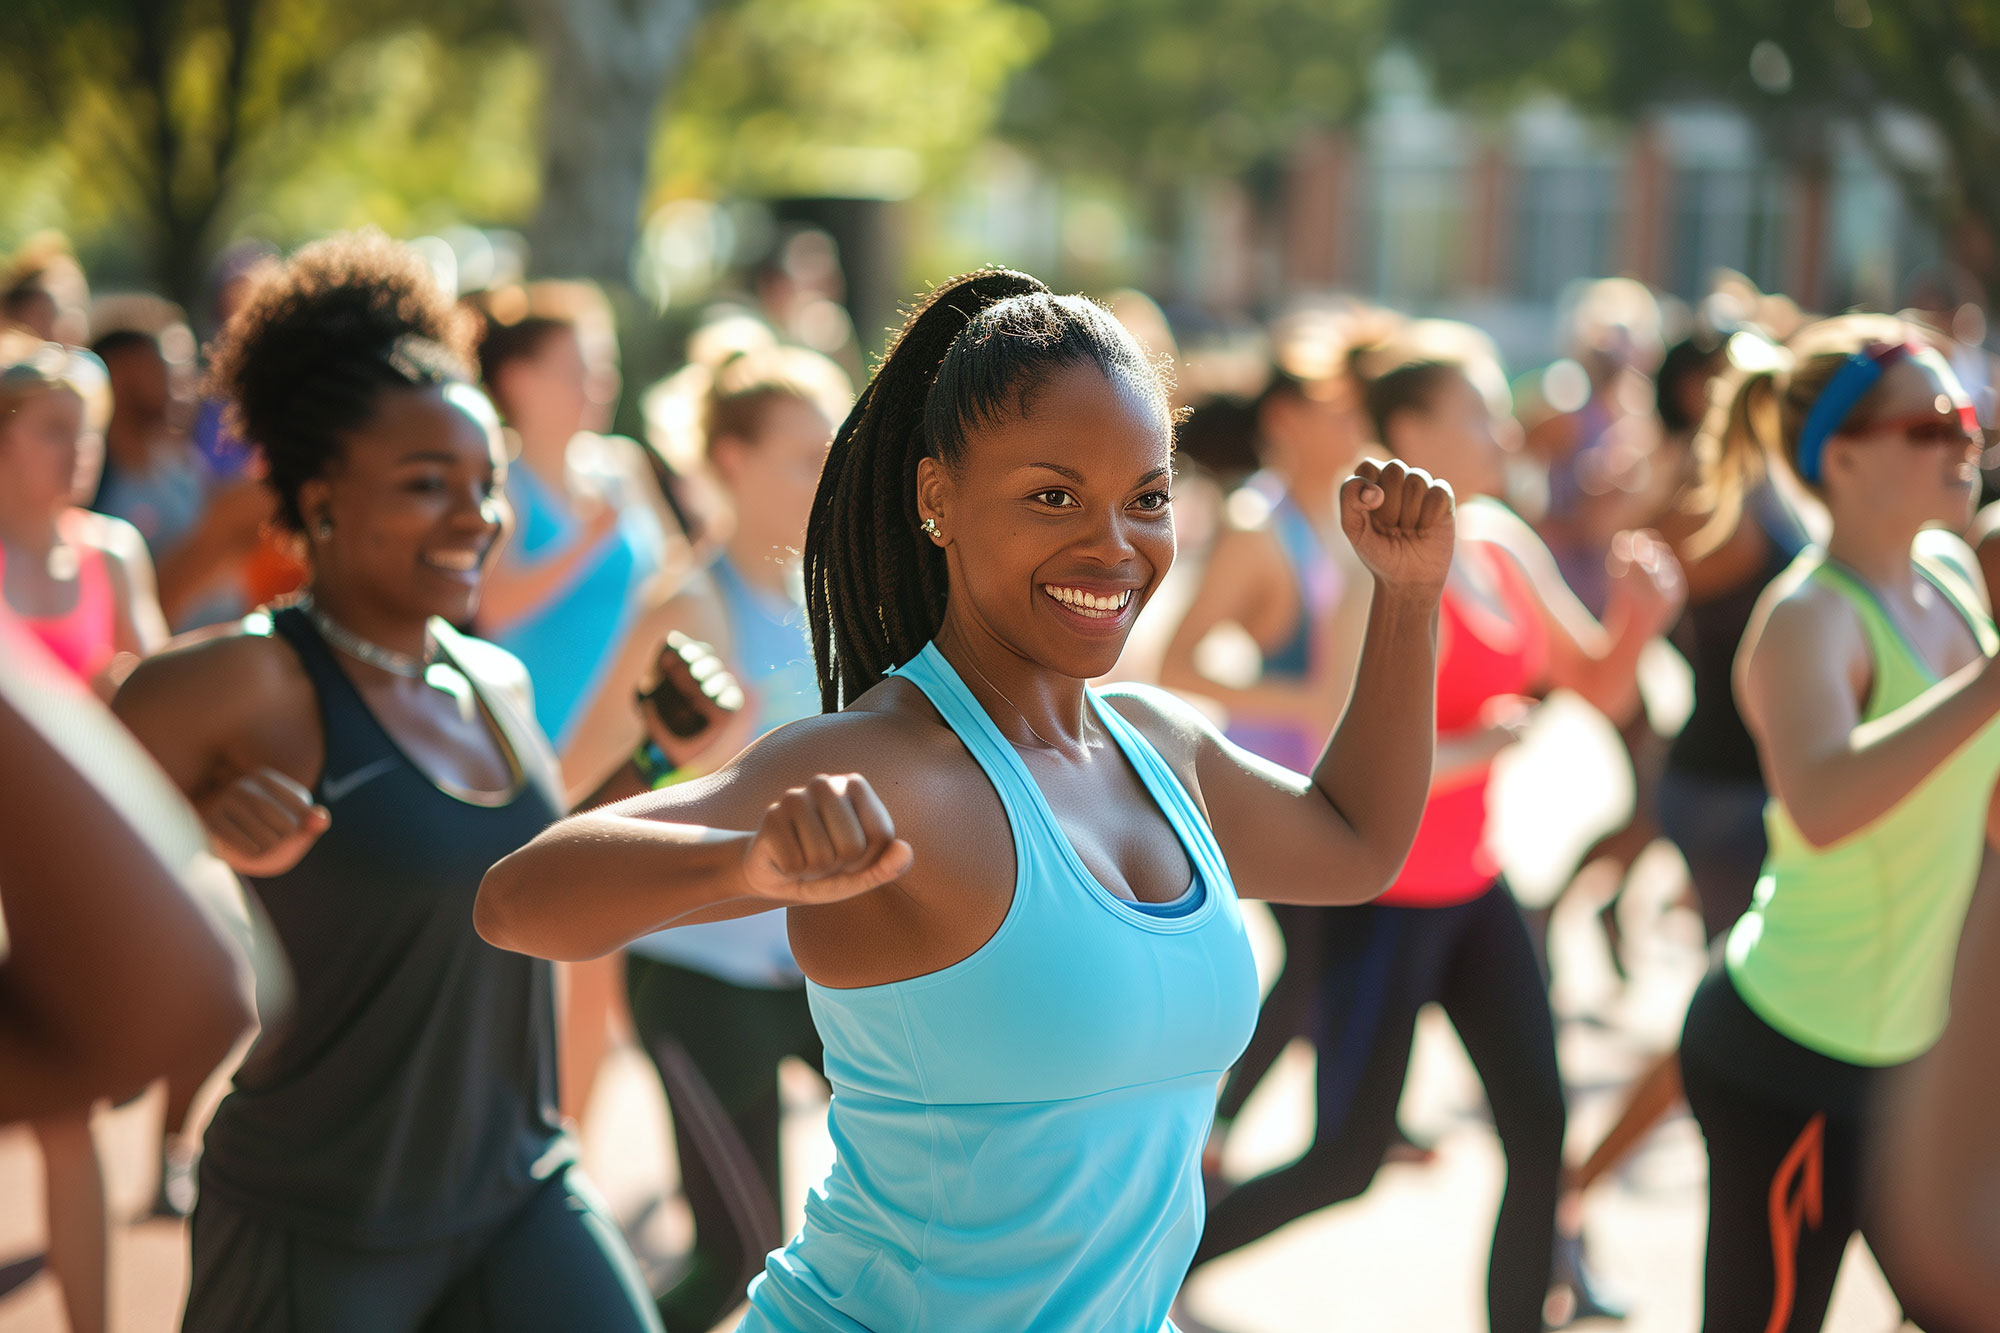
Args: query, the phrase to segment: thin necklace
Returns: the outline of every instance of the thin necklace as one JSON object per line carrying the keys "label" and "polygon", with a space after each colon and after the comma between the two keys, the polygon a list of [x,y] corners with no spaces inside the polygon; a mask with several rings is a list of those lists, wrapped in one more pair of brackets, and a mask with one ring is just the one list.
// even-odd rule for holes
{"label": "thin necklace", "polygon": [[436,647],[427,634],[425,653],[420,657],[387,648],[363,638],[340,624],[323,611],[308,592],[296,603],[330,645],[356,659],[398,676],[420,680],[425,678],[428,666],[436,659]]}
{"label": "thin necklace", "polygon": [[[968,655],[967,662],[975,674],[1006,702],[1032,734],[1044,747],[1057,753],[1066,758],[1070,757],[1066,750],[1050,742],[1035,729],[1025,715],[1000,688],[991,681]],[[1017,749],[1022,748],[1019,744],[1010,740]]]}

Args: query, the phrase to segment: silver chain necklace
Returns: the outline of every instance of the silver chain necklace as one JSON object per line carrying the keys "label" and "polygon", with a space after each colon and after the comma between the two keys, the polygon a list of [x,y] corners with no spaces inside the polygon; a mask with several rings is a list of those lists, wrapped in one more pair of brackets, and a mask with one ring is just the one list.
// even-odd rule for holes
{"label": "silver chain necklace", "polygon": [[[1068,751],[1050,742],[1035,729],[1025,715],[1002,690],[990,680],[968,656],[967,665],[1012,709],[1034,737],[1046,748],[1069,759]],[[1009,741],[1019,748],[1023,748],[1017,743]]]}
{"label": "silver chain necklace", "polygon": [[318,606],[310,594],[305,594],[296,604],[312,622],[324,639],[334,648],[360,661],[395,675],[411,679],[424,679],[428,667],[436,658],[436,647],[427,634],[426,652],[419,657],[380,646],[352,632],[334,620]]}

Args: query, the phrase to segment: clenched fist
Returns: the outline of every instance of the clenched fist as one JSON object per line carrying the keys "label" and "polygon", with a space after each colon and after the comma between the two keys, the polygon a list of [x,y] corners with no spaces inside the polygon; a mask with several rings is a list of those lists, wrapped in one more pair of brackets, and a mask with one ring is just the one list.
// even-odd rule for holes
{"label": "clenched fist", "polygon": [[1382,464],[1364,459],[1339,491],[1339,512],[1342,529],[1364,566],[1385,586],[1435,596],[1440,594],[1450,569],[1454,543],[1454,497],[1449,485],[1395,459]]}
{"label": "clenched fist", "polygon": [[1685,576],[1670,547],[1657,534],[1645,531],[1625,531],[1614,535],[1606,564],[1610,582],[1607,598],[1606,621],[1614,620],[1614,610],[1637,624],[1648,639],[1666,631],[1674,622],[1684,605],[1687,591]]}
{"label": "clenched fist", "polygon": [[911,845],[896,836],[893,821],[865,778],[857,774],[837,776],[821,775],[790,791],[768,808],[745,855],[745,876],[752,895],[791,905],[827,903],[854,897],[906,874],[914,860]]}
{"label": "clenched fist", "polygon": [[267,767],[237,777],[200,800],[198,809],[218,856],[239,873],[255,877],[271,877],[290,871],[331,824],[328,810],[315,802],[310,791],[286,775]]}

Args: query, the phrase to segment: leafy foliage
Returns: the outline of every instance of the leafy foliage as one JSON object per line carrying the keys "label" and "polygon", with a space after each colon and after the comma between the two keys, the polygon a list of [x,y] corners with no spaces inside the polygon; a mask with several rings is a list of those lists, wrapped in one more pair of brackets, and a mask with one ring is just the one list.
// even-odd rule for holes
{"label": "leafy foliage", "polygon": [[1028,8],[1001,0],[740,0],[711,14],[698,34],[684,80],[669,98],[657,152],[655,178],[665,193],[724,190],[757,195],[904,195],[941,172],[988,131],[1008,80],[1043,47],[1047,29]]}
{"label": "leafy foliage", "polygon": [[86,244],[113,249],[136,234],[153,278],[182,300],[193,295],[206,254],[238,220],[257,212],[261,228],[289,237],[363,219],[395,224],[429,205],[519,208],[524,194],[521,165],[509,159],[502,136],[520,133],[519,101],[534,98],[528,61],[505,58],[496,12],[479,1],[443,6],[443,21],[415,29],[409,6],[385,0],[10,0],[0,8],[0,45],[11,57],[0,69],[0,162],[20,167],[31,189],[9,200],[0,221],[16,234],[37,225],[68,225]]}
{"label": "leafy foliage", "polygon": [[1045,54],[1012,90],[1004,124],[1017,139],[1072,165],[1103,168],[1134,182],[1153,183],[1241,169],[1288,142],[1302,125],[1339,121],[1356,112],[1366,98],[1368,71],[1381,47],[1392,0],[1031,0],[1051,34]]}

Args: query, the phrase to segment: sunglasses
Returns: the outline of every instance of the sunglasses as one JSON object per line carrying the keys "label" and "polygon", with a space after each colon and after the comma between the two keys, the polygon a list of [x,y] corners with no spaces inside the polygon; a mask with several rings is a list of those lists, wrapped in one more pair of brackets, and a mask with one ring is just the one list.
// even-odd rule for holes
{"label": "sunglasses", "polygon": [[1901,435],[1912,446],[1963,446],[1969,444],[1984,445],[1984,440],[1972,408],[1965,405],[1950,415],[1923,413],[1851,427],[1841,433],[1858,436],[1881,434]]}

